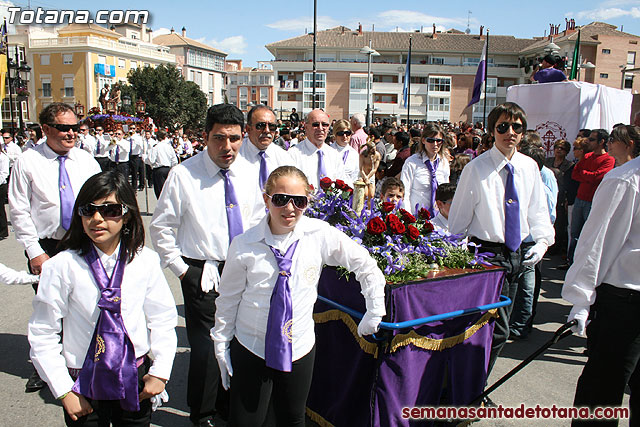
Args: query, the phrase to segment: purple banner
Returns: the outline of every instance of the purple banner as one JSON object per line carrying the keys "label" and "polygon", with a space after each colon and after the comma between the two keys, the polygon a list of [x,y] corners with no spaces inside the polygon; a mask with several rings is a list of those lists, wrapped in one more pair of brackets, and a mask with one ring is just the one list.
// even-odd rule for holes
{"label": "purple banner", "polygon": [[[446,377],[446,403],[450,405],[465,405],[482,392],[485,382],[494,320],[490,314],[480,313],[390,333],[388,340],[381,344],[360,339],[353,328],[358,321],[318,301],[315,308],[317,349],[312,386],[308,402],[309,416],[337,426],[370,426],[389,425],[408,426],[410,422],[401,418],[402,407],[423,406],[436,406],[440,403]],[[387,315],[385,321],[400,322],[496,302],[499,298],[504,272],[500,270],[473,271],[465,270],[460,274],[446,276],[400,286],[386,286]],[[339,277],[333,268],[324,268],[319,285],[319,294],[342,304],[364,312],[364,303],[359,284],[351,276],[349,281]]]}

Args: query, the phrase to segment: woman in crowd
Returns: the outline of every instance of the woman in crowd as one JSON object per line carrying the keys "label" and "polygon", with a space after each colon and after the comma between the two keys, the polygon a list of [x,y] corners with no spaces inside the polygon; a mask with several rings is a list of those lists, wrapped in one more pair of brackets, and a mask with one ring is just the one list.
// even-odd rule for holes
{"label": "woman in crowd", "polygon": [[565,185],[565,175],[573,164],[566,158],[571,148],[570,143],[565,140],[557,140],[554,145],[554,157],[546,158],[545,165],[553,171],[558,185],[558,194],[556,208],[556,219],[554,226],[556,233],[555,243],[550,250],[551,253],[564,254],[567,248],[568,242],[568,233],[567,229],[568,223],[567,197]]}
{"label": "woman in crowd", "polygon": [[350,123],[348,120],[341,119],[336,122],[333,127],[333,134],[335,138],[335,142],[330,145],[342,154],[341,155],[345,168],[345,173],[353,183],[355,181],[359,178],[359,155],[356,150],[350,146],[350,142],[352,133]]}
{"label": "woman in crowd", "polygon": [[608,143],[608,151],[611,156],[615,158],[615,167],[620,166],[634,158],[634,152],[640,142],[640,127],[629,125],[620,125],[613,128]]}

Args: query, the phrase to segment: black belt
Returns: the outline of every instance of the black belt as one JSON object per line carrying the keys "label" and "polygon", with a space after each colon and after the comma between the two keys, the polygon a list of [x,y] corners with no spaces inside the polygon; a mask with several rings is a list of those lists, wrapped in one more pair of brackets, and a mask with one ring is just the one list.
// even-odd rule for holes
{"label": "black belt", "polygon": [[164,168],[169,169],[170,169],[170,166],[159,166],[161,167],[157,167],[153,168],[153,170],[166,169]]}
{"label": "black belt", "polygon": [[[206,260],[202,260],[194,259],[183,256],[182,255],[182,259],[189,265],[203,269],[206,262]],[[219,261],[218,270],[221,275],[225,264],[225,261]]]}
{"label": "black belt", "polygon": [[603,283],[595,289],[597,292],[611,295],[623,298],[632,298],[636,299],[640,298],[640,291],[638,291],[626,288],[622,288],[611,285],[606,283]]}
{"label": "black belt", "polygon": [[[480,239],[476,237],[471,237],[470,240],[472,242],[481,245],[485,249],[499,249],[504,252],[511,252],[511,250],[507,247],[505,243],[493,242]],[[522,242],[520,248],[527,248],[535,244],[535,242]]]}

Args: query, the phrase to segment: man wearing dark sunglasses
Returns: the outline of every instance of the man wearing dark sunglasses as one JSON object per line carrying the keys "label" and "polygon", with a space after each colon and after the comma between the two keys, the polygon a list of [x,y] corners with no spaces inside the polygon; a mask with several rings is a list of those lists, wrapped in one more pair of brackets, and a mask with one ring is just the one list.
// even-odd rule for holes
{"label": "man wearing dark sunglasses", "polygon": [[304,172],[310,182],[315,188],[319,188],[319,182],[321,178],[328,177],[333,180],[340,179],[344,181],[349,185],[353,185],[351,179],[347,177],[341,155],[334,149],[324,142],[327,137],[329,132],[330,122],[328,115],[321,109],[317,109],[312,111],[307,115],[305,123],[305,131],[307,138],[289,150],[295,166]]}
{"label": "man wearing dark sunglasses", "polygon": [[[16,238],[24,247],[29,260],[28,267],[33,274],[40,274],[43,263],[58,252],[57,245],[69,226],[76,194],[88,178],[101,171],[93,156],[85,151],[75,147],[79,126],[72,106],[62,103],[53,103],[43,109],[39,117],[47,142],[26,151],[17,159],[12,172],[9,189],[9,200],[12,224],[15,230]],[[34,392],[43,387],[45,383],[34,373],[26,385],[26,392]],[[37,284],[33,287],[37,290]]]}
{"label": "man wearing dark sunglasses", "polygon": [[[224,408],[216,407],[216,400],[219,392],[220,374],[210,334],[215,317],[217,289],[230,242],[236,236],[256,224],[264,215],[264,203],[253,166],[242,156],[237,156],[242,140],[244,116],[238,108],[230,104],[217,104],[208,109],[203,136],[208,149],[172,168],[158,201],[149,229],[153,244],[161,258],[163,267],[167,267],[180,279],[184,299],[187,334],[191,348],[187,390],[187,403],[190,408],[190,419],[194,425],[212,426],[215,413]],[[259,122],[273,122],[265,117],[261,120],[252,122],[255,126]],[[268,124],[260,133],[269,129]]]}
{"label": "man wearing dark sunglasses", "polygon": [[247,135],[239,150],[239,155],[246,159],[252,165],[252,169],[248,172],[257,174],[255,183],[262,190],[267,179],[271,171],[275,170],[278,166],[292,165],[293,161],[287,151],[273,143],[275,134],[277,130],[276,118],[271,108],[263,104],[258,104],[251,109],[247,116],[247,124],[245,128]]}
{"label": "man wearing dark sunglasses", "polygon": [[[490,261],[495,265],[506,268],[506,277],[502,287],[502,294],[514,300],[518,282],[526,265],[534,265],[540,261],[547,249],[554,241],[554,230],[551,223],[543,185],[538,166],[534,160],[515,150],[526,129],[526,114],[516,103],[507,102],[494,108],[489,115],[487,129],[493,134],[495,141],[494,147],[478,156],[463,169],[449,213],[449,226],[452,234],[463,234],[469,236],[471,242],[482,245],[482,250],[496,254]],[[509,335],[509,322],[513,304],[499,309],[494,331],[488,369],[489,373]],[[529,234],[533,238],[533,243],[522,243]]]}

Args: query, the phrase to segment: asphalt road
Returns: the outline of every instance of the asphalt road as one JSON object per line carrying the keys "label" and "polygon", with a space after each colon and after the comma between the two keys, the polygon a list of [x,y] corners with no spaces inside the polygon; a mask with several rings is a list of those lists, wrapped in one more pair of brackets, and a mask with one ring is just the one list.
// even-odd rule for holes
{"label": "asphalt road", "polygon": [[[1,286],[2,296],[0,303],[0,426],[42,426],[53,427],[64,426],[62,408],[47,388],[37,393],[25,394],[24,386],[33,369],[28,358],[27,324],[32,310],[33,289],[29,286]],[[576,383],[586,359],[583,353],[586,339],[572,336],[554,346],[491,395],[493,401],[504,406],[516,407],[523,403],[529,406],[571,406]],[[565,272],[554,268],[561,260],[556,257],[544,259],[542,291],[539,302],[535,328],[527,340],[508,343],[497,362],[489,382],[491,384],[533,352],[551,337],[554,331],[564,323],[569,310],[568,304],[560,299],[560,292]],[[186,401],[186,375],[188,364],[189,350],[184,323],[184,308],[179,282],[175,276],[167,270],[165,274],[173,292],[180,316],[178,327],[178,352],[175,359],[172,377],[166,388],[171,399],[152,416],[153,425],[170,427],[177,426],[190,426]],[[9,238],[0,242],[0,262],[15,269],[25,269],[27,260],[11,229]],[[568,420],[503,420],[484,420],[476,425],[499,426],[569,426]],[[139,193],[138,198],[142,212],[147,211],[144,193]],[[149,190],[149,211],[153,212],[156,197]],[[149,222],[151,216],[144,216],[145,224]],[[628,422],[624,421],[619,424],[626,427]],[[628,395],[623,405],[628,405]]]}

